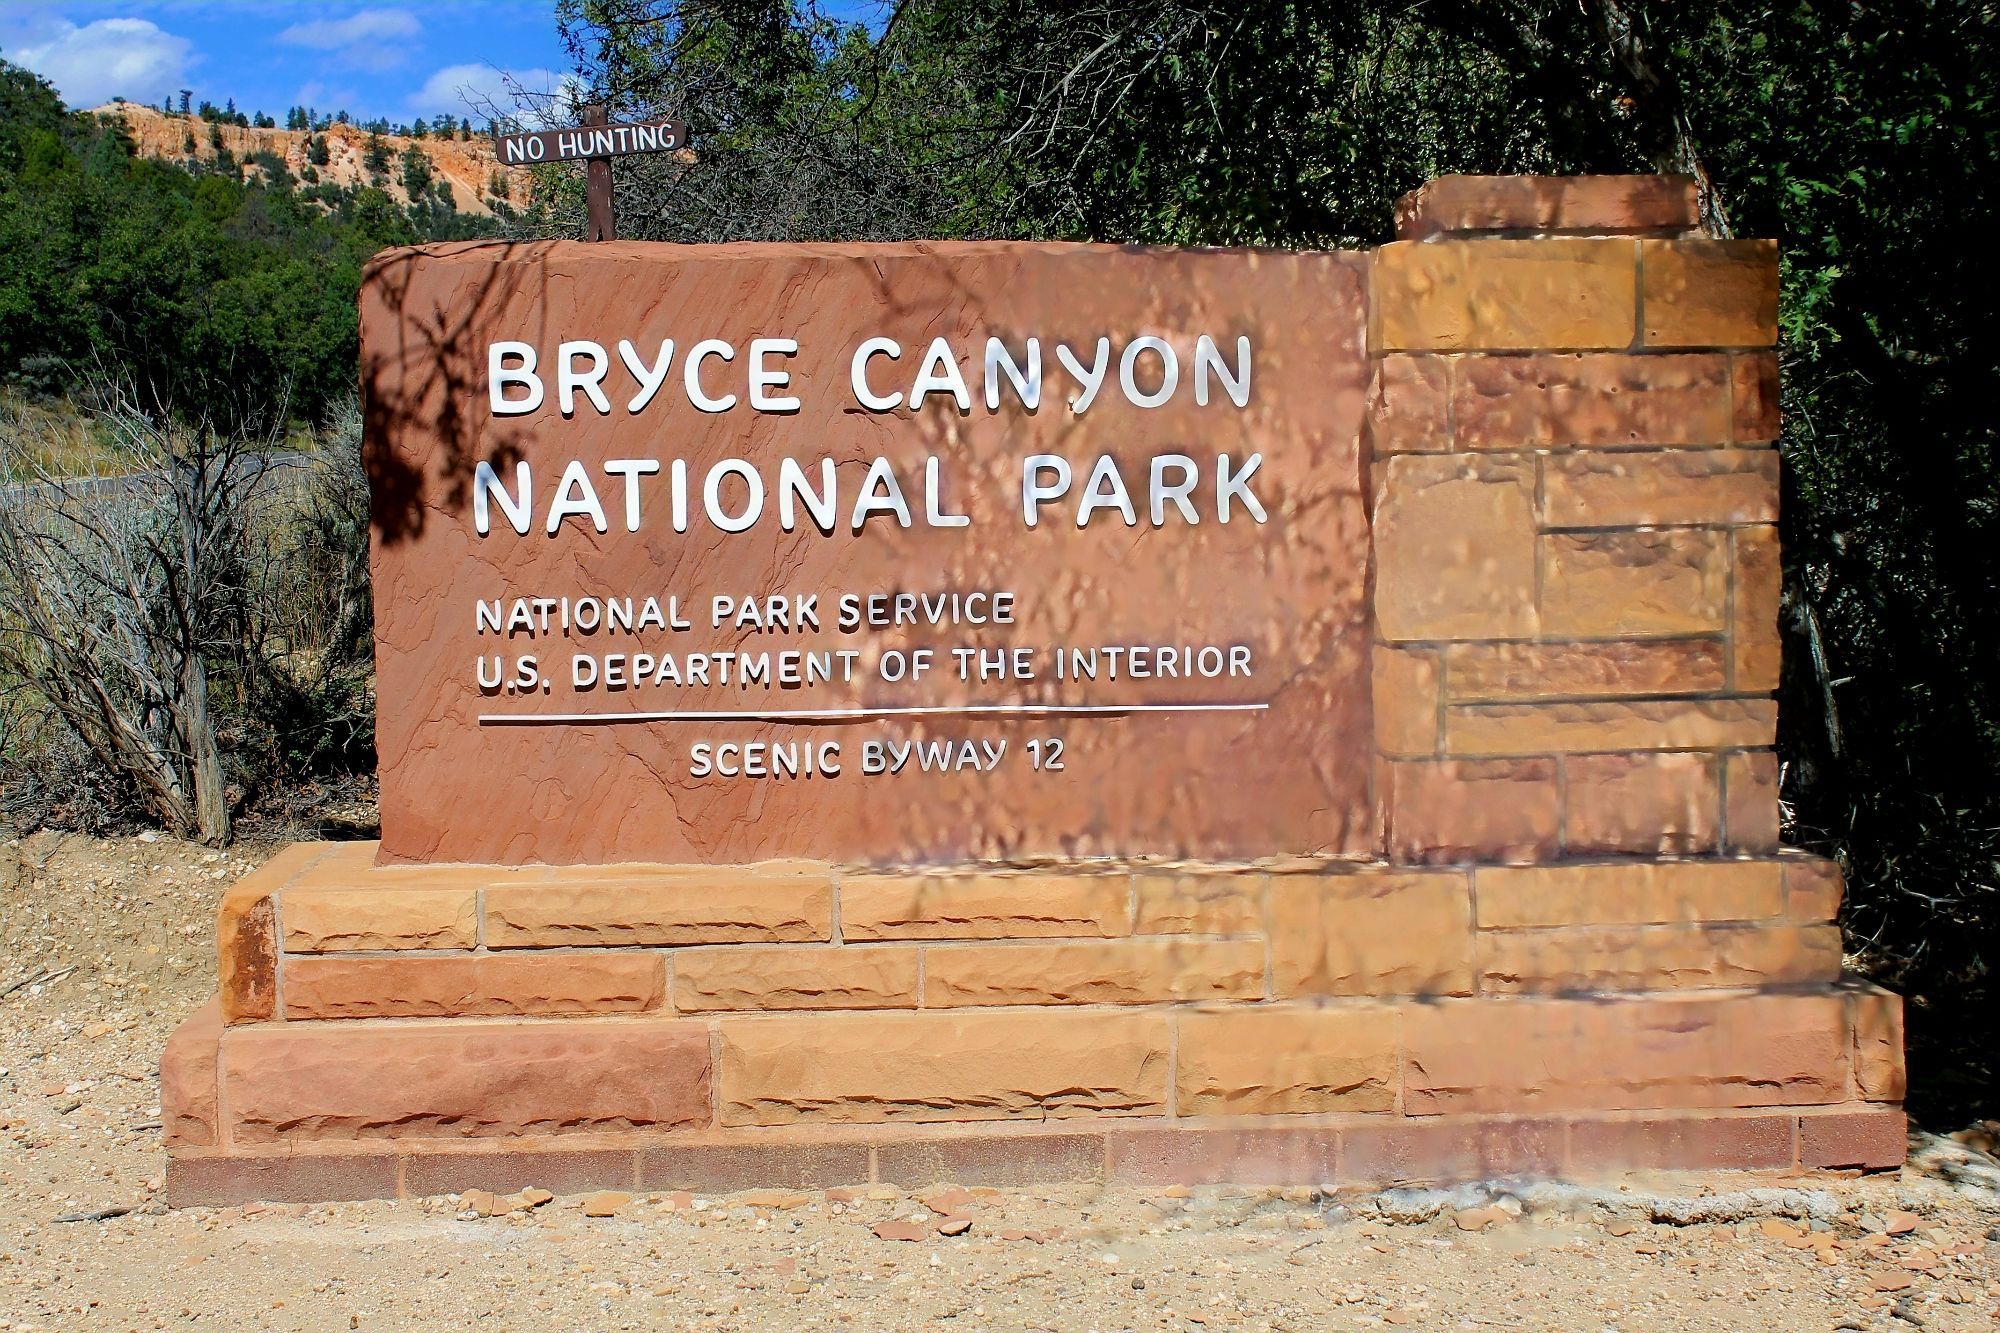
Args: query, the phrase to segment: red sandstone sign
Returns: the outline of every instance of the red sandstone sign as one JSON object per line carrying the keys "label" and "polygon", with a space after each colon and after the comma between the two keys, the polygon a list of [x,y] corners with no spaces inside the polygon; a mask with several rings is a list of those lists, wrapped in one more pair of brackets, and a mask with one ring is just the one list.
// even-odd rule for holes
{"label": "red sandstone sign", "polygon": [[975,245],[452,247],[401,253],[370,270],[363,306],[378,627],[384,858],[496,862],[738,861],[806,855],[861,863],[1087,855],[1360,852],[1371,848],[1365,586],[1367,539],[1358,439],[1366,381],[1361,256]]}

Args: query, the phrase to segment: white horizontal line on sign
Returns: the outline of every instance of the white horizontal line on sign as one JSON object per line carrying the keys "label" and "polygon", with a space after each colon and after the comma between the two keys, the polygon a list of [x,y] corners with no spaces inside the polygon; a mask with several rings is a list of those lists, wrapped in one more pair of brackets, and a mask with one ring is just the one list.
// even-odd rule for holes
{"label": "white horizontal line on sign", "polygon": [[1268,710],[1268,702],[1245,703],[1057,704],[944,705],[874,708],[544,714],[481,714],[480,725],[509,725],[697,721],[806,721],[942,715],[1109,715],[1141,713],[1239,712]]}

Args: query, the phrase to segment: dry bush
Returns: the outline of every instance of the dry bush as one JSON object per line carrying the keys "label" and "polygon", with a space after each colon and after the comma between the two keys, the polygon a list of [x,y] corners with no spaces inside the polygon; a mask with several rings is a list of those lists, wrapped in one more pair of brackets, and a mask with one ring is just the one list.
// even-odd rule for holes
{"label": "dry bush", "polygon": [[24,479],[0,493],[0,685],[8,719],[0,797],[10,824],[95,828],[124,814],[154,821],[175,834],[217,844],[228,841],[236,812],[257,794],[319,767],[372,763],[371,643],[366,577],[367,500],[359,465],[358,412],[340,411],[322,447],[300,450],[278,434],[226,434],[142,409],[127,393],[100,391],[86,412],[98,445],[87,475],[57,475],[40,419],[0,413],[0,469]]}

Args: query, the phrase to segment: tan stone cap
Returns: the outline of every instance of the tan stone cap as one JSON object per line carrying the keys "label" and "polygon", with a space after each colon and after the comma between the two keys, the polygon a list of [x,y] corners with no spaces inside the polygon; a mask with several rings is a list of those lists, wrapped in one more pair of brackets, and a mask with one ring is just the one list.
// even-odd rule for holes
{"label": "tan stone cap", "polygon": [[1699,225],[1696,187],[1692,177],[1673,175],[1588,176],[1576,177],[1525,175],[1489,176],[1453,175],[1436,178],[1399,199],[1394,213],[1398,239],[1410,240],[1464,233],[1647,235],[1676,234],[1694,230]]}

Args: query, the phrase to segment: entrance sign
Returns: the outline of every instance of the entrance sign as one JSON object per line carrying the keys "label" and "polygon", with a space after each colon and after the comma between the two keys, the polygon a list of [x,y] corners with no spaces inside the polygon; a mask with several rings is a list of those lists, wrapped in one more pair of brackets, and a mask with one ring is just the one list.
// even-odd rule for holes
{"label": "entrance sign", "polygon": [[1840,867],[1779,845],[1775,691],[1779,677],[1777,248],[1701,237],[1689,179],[1441,179],[1402,201],[1396,242],[1344,254],[995,243],[848,245],[449,244],[387,253],[368,266],[360,297],[376,648],[381,842],[296,844],[230,889],[219,914],[219,998],[176,1032],[162,1062],[161,1105],[174,1203],[550,1189],[688,1190],[1057,1180],[1357,1186],[1664,1169],[1891,1169],[1906,1152],[1900,1001],[1842,973]]}
{"label": "entrance sign", "polygon": [[[1366,629],[1365,530],[1357,437],[1366,383],[1363,268],[1352,256],[979,245],[629,248],[571,251],[555,266],[538,247],[408,255],[371,285],[364,313],[372,393],[388,409],[371,465],[398,484],[376,548],[384,855],[391,860],[724,862],[809,854],[870,863],[1059,855],[1361,853],[1369,846]],[[396,334],[414,311],[451,310],[430,344]]]}
{"label": "entrance sign", "polygon": [[496,143],[496,153],[501,166],[530,166],[543,163],[647,152],[672,152],[686,146],[686,126],[682,122],[665,120],[618,124],[585,125],[572,128],[522,132],[500,135]]}

